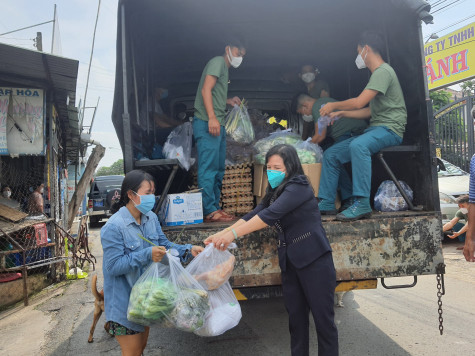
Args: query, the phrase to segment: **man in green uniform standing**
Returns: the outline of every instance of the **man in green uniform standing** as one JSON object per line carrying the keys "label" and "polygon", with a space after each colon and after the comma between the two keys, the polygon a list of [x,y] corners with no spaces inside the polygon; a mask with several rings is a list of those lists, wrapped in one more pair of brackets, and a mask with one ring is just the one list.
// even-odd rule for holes
{"label": "man in green uniform standing", "polygon": [[354,203],[348,208],[336,216],[337,220],[348,221],[371,216],[370,194],[372,173],[371,164],[371,156],[386,147],[401,144],[407,120],[407,113],[402,90],[395,72],[391,66],[384,61],[381,55],[385,48],[385,43],[379,34],[367,31],[361,36],[357,48],[358,55],[355,62],[359,69],[368,68],[372,73],[368,84],[358,97],[338,102],[330,102],[320,109],[320,116],[343,117],[366,120],[370,118],[370,126],[362,135],[344,140],[334,145],[324,153],[321,179],[319,190],[319,209],[324,212],[336,212],[334,204],[339,177],[345,163],[352,162],[352,196]]}
{"label": "man in green uniform standing", "polygon": [[226,105],[241,105],[241,100],[237,97],[228,99],[228,73],[229,67],[238,68],[246,52],[245,46],[239,40],[233,40],[226,45],[224,55],[212,58],[206,65],[201,76],[194,103],[195,113],[193,124],[194,136],[198,153],[198,186],[202,189],[203,199],[203,210],[205,217],[205,222],[215,222],[232,221],[234,217],[221,210],[219,204],[225,168],[226,144],[226,133],[224,127],[224,121]]}
{"label": "man in green uniform standing", "polygon": [[[312,138],[312,142],[320,145],[328,136],[331,140],[330,144],[321,145],[324,152],[334,144],[355,136],[362,134],[368,125],[367,120],[361,120],[344,117],[340,118],[331,125],[318,129],[318,120],[320,117],[320,108],[327,103],[337,101],[329,97],[325,97],[318,99],[313,98],[306,94],[302,94],[297,98],[298,106],[297,112],[303,115],[311,115],[315,126],[315,132]],[[353,201],[352,197],[351,180],[345,169],[342,169],[339,178],[339,182],[338,186],[340,190],[340,195],[342,203],[342,209],[345,209],[352,205]],[[324,215],[327,212],[321,211]]]}

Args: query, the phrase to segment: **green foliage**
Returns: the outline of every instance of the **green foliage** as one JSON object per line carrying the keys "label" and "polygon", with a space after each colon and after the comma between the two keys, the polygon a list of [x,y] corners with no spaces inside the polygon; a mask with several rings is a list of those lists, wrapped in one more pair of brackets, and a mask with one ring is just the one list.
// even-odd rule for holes
{"label": "green foliage", "polygon": [[464,96],[468,96],[475,95],[475,80],[468,80],[460,84],[462,91],[464,94]]}
{"label": "green foliage", "polygon": [[100,167],[96,172],[96,176],[120,175],[124,175],[124,168],[123,159],[119,159],[110,166],[108,167]]}
{"label": "green foliage", "polygon": [[432,101],[433,107],[433,111],[434,113],[444,106],[449,104],[450,102],[451,94],[443,90],[437,90],[439,91],[434,91],[430,92],[430,97]]}

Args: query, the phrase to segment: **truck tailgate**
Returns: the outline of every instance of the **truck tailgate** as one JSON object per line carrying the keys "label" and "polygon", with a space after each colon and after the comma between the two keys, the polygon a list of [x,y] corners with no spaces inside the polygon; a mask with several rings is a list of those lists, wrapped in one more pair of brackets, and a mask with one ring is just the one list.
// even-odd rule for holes
{"label": "truck tailgate", "polygon": [[[431,274],[436,274],[436,266],[443,261],[441,242],[441,221],[439,212],[402,212],[398,213],[374,213],[372,218],[351,222],[338,222],[332,217],[323,217],[323,223],[333,250],[333,256],[337,274],[337,280],[343,281]],[[232,252],[236,255],[236,266],[231,280],[233,287],[251,287],[281,285],[280,269],[277,256],[276,233],[273,228],[268,228],[237,239],[238,248]],[[230,225],[228,224],[200,224],[162,228],[170,240],[179,243],[200,244],[207,237]]]}

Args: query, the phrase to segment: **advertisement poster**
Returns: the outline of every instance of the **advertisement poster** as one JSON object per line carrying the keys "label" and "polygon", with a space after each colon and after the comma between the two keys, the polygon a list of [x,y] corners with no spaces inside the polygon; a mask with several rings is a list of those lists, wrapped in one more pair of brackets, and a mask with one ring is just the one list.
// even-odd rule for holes
{"label": "advertisement poster", "polygon": [[429,90],[437,89],[451,85],[475,77],[475,22],[471,24],[442,37],[428,43],[424,46],[428,85]]}
{"label": "advertisement poster", "polygon": [[8,113],[9,101],[10,95],[4,95],[4,91],[0,87],[0,155],[8,154],[7,143],[7,123]]}
{"label": "advertisement poster", "polygon": [[[0,154],[16,155],[29,154],[44,154],[44,131],[45,127],[44,102],[44,94],[42,89],[30,88],[22,88],[0,87]],[[2,124],[6,113],[6,133],[2,137]],[[6,151],[4,147],[4,141],[6,135]]]}

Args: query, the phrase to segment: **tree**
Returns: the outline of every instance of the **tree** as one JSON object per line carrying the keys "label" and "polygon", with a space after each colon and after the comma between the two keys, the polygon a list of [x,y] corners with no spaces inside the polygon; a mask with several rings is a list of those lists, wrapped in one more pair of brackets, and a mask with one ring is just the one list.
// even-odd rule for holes
{"label": "tree", "polygon": [[110,166],[108,167],[102,167],[97,170],[96,175],[97,176],[118,175],[124,175],[124,172],[123,159],[119,159]]}
{"label": "tree", "polygon": [[434,113],[438,111],[441,108],[449,104],[450,100],[451,94],[447,92],[444,90],[437,90],[439,91],[434,91],[430,92],[430,97],[432,101],[433,107],[433,111]]}
{"label": "tree", "polygon": [[468,80],[462,83],[461,84],[462,91],[464,95],[464,96],[468,96],[475,95],[475,80]]}

